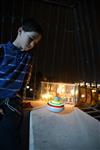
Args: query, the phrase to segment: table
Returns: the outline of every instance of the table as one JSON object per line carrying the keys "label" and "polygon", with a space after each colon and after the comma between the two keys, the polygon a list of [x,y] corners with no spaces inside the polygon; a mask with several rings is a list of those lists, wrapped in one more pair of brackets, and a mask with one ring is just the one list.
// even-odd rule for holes
{"label": "table", "polygon": [[65,108],[62,112],[58,113],[51,112],[48,110],[46,105],[41,107],[37,109],[33,109],[30,113],[30,120],[29,139],[29,150],[99,150],[100,148],[100,122],[94,118],[90,116],[76,107],[67,104],[66,103]]}

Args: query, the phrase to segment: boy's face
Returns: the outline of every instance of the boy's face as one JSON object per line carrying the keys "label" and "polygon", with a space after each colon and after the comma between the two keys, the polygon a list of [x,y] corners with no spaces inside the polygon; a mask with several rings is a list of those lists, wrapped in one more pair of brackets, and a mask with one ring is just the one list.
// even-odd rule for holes
{"label": "boy's face", "polygon": [[20,35],[20,42],[21,50],[23,51],[27,51],[31,50],[34,46],[38,44],[42,37],[41,35],[36,32],[31,31],[33,32],[26,32],[23,30],[21,30]]}

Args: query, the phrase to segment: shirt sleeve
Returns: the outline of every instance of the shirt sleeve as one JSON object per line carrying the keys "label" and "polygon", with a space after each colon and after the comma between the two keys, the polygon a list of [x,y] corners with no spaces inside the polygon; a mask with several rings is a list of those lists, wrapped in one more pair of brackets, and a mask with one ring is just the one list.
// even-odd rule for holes
{"label": "shirt sleeve", "polygon": [[18,95],[21,95],[19,96],[25,98],[26,96],[26,88],[30,81],[32,73],[32,65],[31,63],[26,74],[24,78],[23,84],[19,92],[18,91]]}

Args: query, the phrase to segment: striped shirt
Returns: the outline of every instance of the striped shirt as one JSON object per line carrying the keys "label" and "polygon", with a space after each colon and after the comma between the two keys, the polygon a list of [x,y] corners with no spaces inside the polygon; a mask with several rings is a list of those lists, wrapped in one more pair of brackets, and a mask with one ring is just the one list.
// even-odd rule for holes
{"label": "striped shirt", "polygon": [[25,85],[25,83],[23,82],[27,81],[26,78],[30,73],[29,69],[31,68],[32,64],[32,55],[31,51],[26,52],[22,51],[18,48],[16,47],[9,41],[8,43],[4,44],[0,44],[0,98],[3,98],[16,96],[17,93],[20,92],[21,89],[23,84]]}

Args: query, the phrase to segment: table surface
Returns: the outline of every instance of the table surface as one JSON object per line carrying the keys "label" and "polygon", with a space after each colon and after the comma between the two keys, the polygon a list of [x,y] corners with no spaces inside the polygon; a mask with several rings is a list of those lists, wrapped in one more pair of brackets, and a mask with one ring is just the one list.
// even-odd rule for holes
{"label": "table surface", "polygon": [[87,114],[76,107],[75,106],[66,104],[64,109],[63,111],[59,113],[55,113],[48,110],[46,105],[32,110],[30,113],[30,120],[29,139],[29,150],[99,150],[100,148],[100,122]]}

